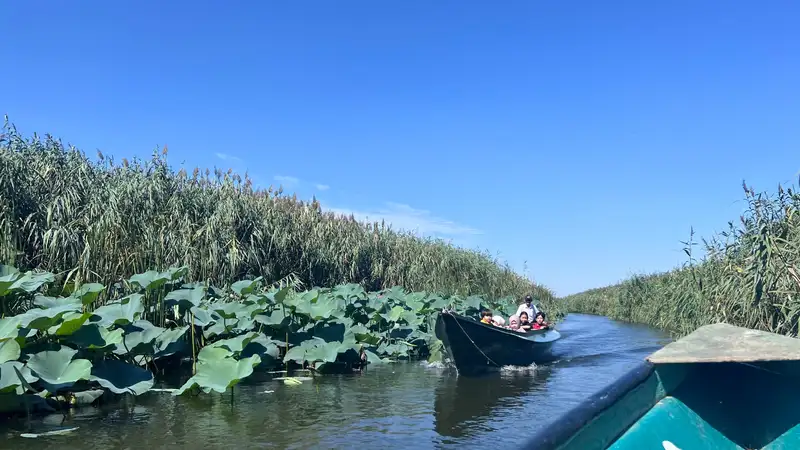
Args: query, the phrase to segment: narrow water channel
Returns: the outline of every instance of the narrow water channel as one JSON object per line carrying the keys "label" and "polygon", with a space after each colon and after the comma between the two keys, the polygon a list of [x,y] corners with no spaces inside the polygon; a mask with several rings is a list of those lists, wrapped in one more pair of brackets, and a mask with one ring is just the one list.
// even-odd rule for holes
{"label": "narrow water channel", "polygon": [[64,422],[60,414],[37,419],[33,427],[43,430],[57,426],[80,427],[70,434],[33,439],[20,437],[21,423],[0,424],[5,435],[0,441],[0,447],[20,450],[57,448],[61,450],[82,449],[106,450],[117,449],[266,449],[435,448],[515,448],[531,432],[547,426],[549,422],[610,382],[670,340],[665,334],[643,326],[620,323],[600,316],[570,315],[559,327],[563,337],[555,349],[560,356],[556,362],[530,370],[509,370],[488,378],[470,379],[456,376],[455,371],[427,366],[418,362],[371,367],[364,374],[320,377],[297,387],[267,380],[254,384],[238,386],[232,404],[230,395],[203,395],[193,398],[175,398],[167,393],[147,393],[126,407],[103,410],[88,408],[72,412]]}

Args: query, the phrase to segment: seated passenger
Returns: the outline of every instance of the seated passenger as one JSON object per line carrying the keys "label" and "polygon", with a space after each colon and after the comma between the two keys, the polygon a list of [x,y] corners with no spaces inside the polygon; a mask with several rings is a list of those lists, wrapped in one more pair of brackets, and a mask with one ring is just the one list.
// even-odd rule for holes
{"label": "seated passenger", "polygon": [[480,322],[483,323],[492,325],[492,314],[490,310],[485,309],[481,311],[481,318]]}
{"label": "seated passenger", "polygon": [[524,331],[530,331],[532,327],[531,323],[529,322],[527,313],[523,311],[519,315],[519,328]]}
{"label": "seated passenger", "polygon": [[516,315],[514,315],[509,318],[509,325],[507,328],[511,329],[511,330],[520,332],[525,331],[520,329],[519,324],[519,317]]}
{"label": "seated passenger", "polygon": [[550,326],[549,325],[545,320],[545,316],[544,312],[540,311],[536,313],[534,321],[532,325],[532,329],[535,330],[546,329]]}
{"label": "seated passenger", "polygon": [[493,324],[497,326],[504,327],[505,323],[505,321],[503,317],[499,316],[493,316],[492,319]]}

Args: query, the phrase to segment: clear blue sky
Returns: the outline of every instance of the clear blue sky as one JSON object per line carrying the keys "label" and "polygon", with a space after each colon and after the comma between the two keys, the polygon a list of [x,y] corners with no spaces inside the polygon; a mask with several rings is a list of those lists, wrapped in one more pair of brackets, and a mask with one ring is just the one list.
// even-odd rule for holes
{"label": "clear blue sky", "polygon": [[96,148],[119,157],[148,154],[167,143],[174,165],[246,169],[264,186],[279,181],[305,199],[315,194],[325,207],[377,217],[496,253],[533,278],[565,294],[618,281],[633,272],[663,270],[682,262],[681,243],[692,225],[703,236],[721,229],[742,210],[742,178],[759,190],[774,190],[779,182],[793,182],[800,170],[800,3],[787,1],[553,2],[532,1],[480,2],[476,1],[332,2],[105,2],[6,2],[0,14],[2,62],[0,108],[25,133],[50,133],[93,154]]}

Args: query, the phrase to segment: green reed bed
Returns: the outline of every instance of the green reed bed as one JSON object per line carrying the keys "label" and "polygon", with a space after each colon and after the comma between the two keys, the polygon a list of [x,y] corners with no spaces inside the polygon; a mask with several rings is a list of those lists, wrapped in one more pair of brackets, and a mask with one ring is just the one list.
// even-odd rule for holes
{"label": "green reed bed", "polygon": [[696,242],[690,239],[685,248],[689,261],[682,267],[662,274],[638,275],[617,285],[585,291],[562,299],[564,308],[571,311],[605,315],[615,319],[643,323],[684,335],[703,325],[723,322],[797,337],[800,311],[800,197],[796,188],[778,188],[777,194],[755,193],[751,188],[744,186],[748,208],[736,223],[729,221],[728,230],[701,242],[706,251],[700,260],[694,258]]}
{"label": "green reed bed", "polygon": [[38,268],[53,272],[63,282],[114,284],[127,275],[155,267],[190,266],[189,279],[225,284],[241,278],[261,276],[269,282],[291,277],[308,286],[332,286],[344,283],[358,283],[371,292],[398,285],[411,290],[496,298],[532,292],[544,301],[553,298],[550,289],[532,283],[486,253],[458,248],[438,239],[420,239],[413,234],[395,231],[382,223],[361,223],[352,218],[323,211],[316,199],[307,203],[285,195],[279,190],[254,188],[249,178],[227,170],[174,170],[167,164],[167,151],[155,152],[150,160],[118,161],[98,153],[97,161],[49,136],[24,138],[6,121],[0,137],[0,261],[25,269]]}
{"label": "green reed bed", "polygon": [[442,345],[434,334],[435,319],[444,306],[465,314],[475,314],[480,308],[487,308],[509,315],[517,308],[513,297],[490,301],[474,296],[464,297],[423,292],[409,292],[399,287],[369,293],[356,283],[301,291],[291,282],[268,284],[259,278],[239,280],[222,289],[203,282],[187,282],[187,266],[136,274],[109,288],[97,283],[58,286],[52,273],[40,271],[21,272],[10,266],[0,266],[0,300],[10,312],[0,319],[0,413],[53,409],[98,402],[120,395],[140,395],[152,389],[158,378],[174,380],[172,394],[225,392],[257,372],[306,368],[320,373],[349,371],[370,364],[381,364],[401,359],[426,358],[431,362],[442,361]]}

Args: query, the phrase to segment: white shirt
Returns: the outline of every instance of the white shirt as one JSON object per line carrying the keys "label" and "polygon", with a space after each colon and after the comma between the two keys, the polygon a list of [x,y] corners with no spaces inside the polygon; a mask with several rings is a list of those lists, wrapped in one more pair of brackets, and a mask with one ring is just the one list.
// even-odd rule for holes
{"label": "white shirt", "polygon": [[538,310],[532,302],[529,308],[526,303],[522,303],[518,308],[516,315],[519,316],[522,312],[526,312],[528,316],[528,321],[533,322],[535,315],[538,311]]}

